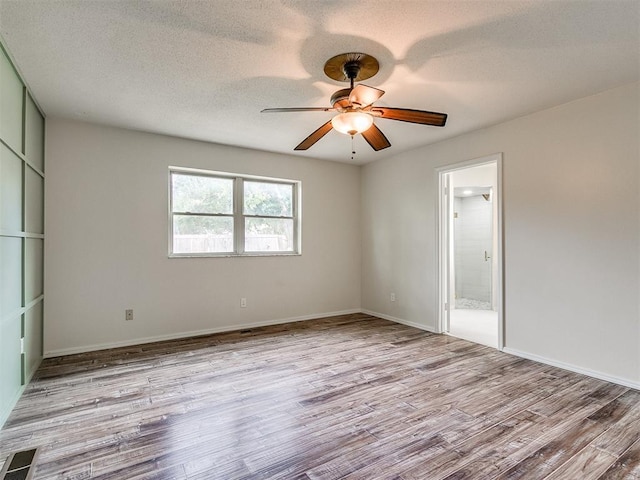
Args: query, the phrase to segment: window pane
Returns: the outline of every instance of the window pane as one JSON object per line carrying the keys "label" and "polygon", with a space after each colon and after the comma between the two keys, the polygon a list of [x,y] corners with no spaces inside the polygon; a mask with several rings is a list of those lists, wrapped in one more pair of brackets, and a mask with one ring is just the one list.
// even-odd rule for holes
{"label": "window pane", "polygon": [[22,165],[23,161],[4,145],[0,143],[0,230],[6,230],[12,232],[18,232],[22,230],[22,221],[23,211],[22,200],[23,192]]}
{"label": "window pane", "polygon": [[285,216],[289,217],[293,216],[292,211],[293,186],[289,184],[268,183],[251,181],[244,181],[244,214],[248,215],[281,216]]}
{"label": "window pane", "polygon": [[37,369],[42,359],[43,335],[43,303],[41,300],[25,313],[24,320],[25,366],[27,378],[30,378],[32,373]]}
{"label": "window pane", "polygon": [[16,152],[22,152],[23,114],[23,85],[19,77],[13,68],[9,60],[0,48],[0,93],[2,96],[2,101],[0,104],[0,137],[12,147]]}
{"label": "window pane", "polygon": [[173,216],[173,253],[220,253],[233,252],[234,248],[233,233],[233,217],[228,217],[175,216]]}
{"label": "window pane", "polygon": [[44,140],[44,120],[34,103],[30,95],[27,95],[27,102],[25,110],[26,118],[25,143],[25,152],[27,159],[41,171],[44,171],[44,150],[43,146]]}
{"label": "window pane", "polygon": [[24,278],[24,292],[25,302],[28,303],[36,298],[43,293],[43,247],[44,241],[41,239],[27,238],[25,241]]}
{"label": "window pane", "polygon": [[4,321],[8,314],[21,307],[22,303],[22,254],[23,250],[21,238],[7,237],[0,236],[0,265],[3,265],[0,269],[0,313],[2,316],[0,320]]}
{"label": "window pane", "polygon": [[30,166],[25,166],[25,231],[35,233],[44,233],[44,203],[43,199],[44,193],[44,179],[33,170]]}
{"label": "window pane", "polygon": [[173,202],[173,212],[196,213],[208,213],[233,214],[233,179],[177,174],[172,174]]}
{"label": "window pane", "polygon": [[259,218],[245,218],[245,251],[250,252],[290,252],[294,250],[293,239],[293,219]]}

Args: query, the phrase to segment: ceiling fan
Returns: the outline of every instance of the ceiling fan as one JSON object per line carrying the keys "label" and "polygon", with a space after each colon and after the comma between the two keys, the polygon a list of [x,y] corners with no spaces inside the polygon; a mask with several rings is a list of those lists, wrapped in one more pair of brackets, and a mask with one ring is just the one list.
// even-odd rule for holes
{"label": "ceiling fan", "polygon": [[374,122],[373,117],[441,127],[445,125],[448,114],[413,109],[378,107],[373,105],[385,92],[379,89],[361,84],[354,86],[354,82],[369,79],[379,71],[379,63],[374,57],[363,53],[344,53],[333,57],[325,63],[324,72],[329,78],[350,83],[350,87],[336,91],[331,98],[331,107],[270,108],[262,110],[262,113],[318,111],[327,112],[338,112],[335,116],[312,133],[293,150],[307,150],[333,129],[351,136],[361,134],[373,149],[377,151],[390,147],[390,142]]}

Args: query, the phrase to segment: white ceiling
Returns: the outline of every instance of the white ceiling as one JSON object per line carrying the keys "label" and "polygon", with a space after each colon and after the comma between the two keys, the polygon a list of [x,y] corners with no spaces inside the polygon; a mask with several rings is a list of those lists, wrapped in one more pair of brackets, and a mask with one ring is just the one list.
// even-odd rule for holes
{"label": "white ceiling", "polygon": [[375,121],[389,139],[393,147],[374,153],[361,137],[355,137],[356,159],[351,160],[350,137],[332,131],[306,152],[294,154],[361,164],[612,88],[640,79],[640,1],[608,0],[481,1],[431,0],[212,0],[208,1],[66,0],[0,0],[0,33],[43,110],[49,115],[262,150],[288,153],[311,132],[332,117],[328,112],[261,114],[260,109],[271,107],[328,106],[331,93],[345,85],[323,76],[324,61],[342,52],[359,51],[375,56],[381,65],[379,73],[364,83],[387,91],[376,105],[429,110],[450,114],[446,127],[438,128],[380,119]]}

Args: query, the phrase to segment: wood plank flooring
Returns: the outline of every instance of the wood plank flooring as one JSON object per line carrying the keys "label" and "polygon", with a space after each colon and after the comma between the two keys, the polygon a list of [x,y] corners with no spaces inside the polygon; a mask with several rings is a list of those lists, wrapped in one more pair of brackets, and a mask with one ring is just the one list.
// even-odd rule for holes
{"label": "wood plank flooring", "polygon": [[640,479],[640,392],[630,389],[522,359],[452,337],[432,334],[362,314],[355,314],[256,329],[96,352],[45,360],[0,433],[0,463],[13,451],[40,447],[33,479],[485,479]]}

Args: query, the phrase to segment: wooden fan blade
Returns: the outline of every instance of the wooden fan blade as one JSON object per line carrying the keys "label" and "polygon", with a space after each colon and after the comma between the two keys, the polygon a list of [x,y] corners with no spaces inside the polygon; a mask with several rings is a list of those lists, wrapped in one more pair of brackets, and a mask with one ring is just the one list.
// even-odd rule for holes
{"label": "wooden fan blade", "polygon": [[447,114],[441,113],[418,110],[398,108],[374,107],[368,112],[373,115],[382,118],[420,124],[442,127],[445,125],[447,118]]}
{"label": "wooden fan blade", "polygon": [[372,87],[360,84],[353,88],[349,96],[349,102],[353,105],[357,105],[363,107],[370,105],[380,98],[385,92],[382,90]]}
{"label": "wooden fan blade", "polygon": [[374,123],[370,128],[361,133],[362,135],[372,148],[377,151],[390,147],[391,145],[387,138],[377,126]]}
{"label": "wooden fan blade", "polygon": [[332,128],[331,120],[324,124],[311,134],[297,146],[293,150],[306,150],[312,146],[329,132]]}
{"label": "wooden fan blade", "polygon": [[261,113],[271,113],[292,112],[318,111],[328,112],[326,111],[336,111],[336,109],[329,107],[296,107],[292,108],[270,108],[261,110]]}

